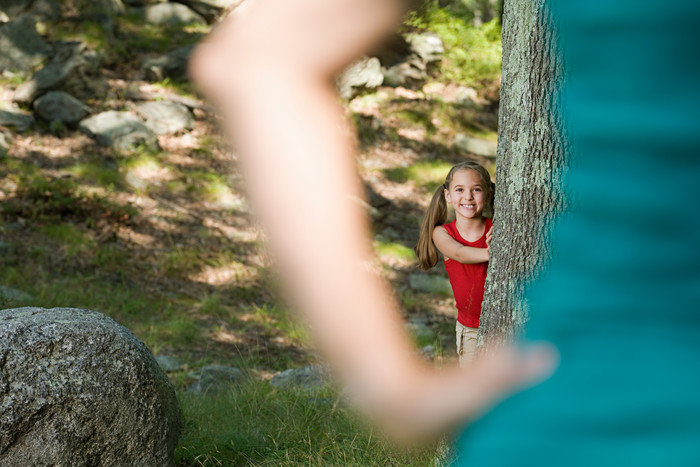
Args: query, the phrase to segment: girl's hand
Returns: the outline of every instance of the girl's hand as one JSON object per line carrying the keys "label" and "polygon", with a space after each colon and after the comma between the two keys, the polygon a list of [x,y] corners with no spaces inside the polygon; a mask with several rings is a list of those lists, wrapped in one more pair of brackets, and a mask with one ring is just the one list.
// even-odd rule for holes
{"label": "girl's hand", "polygon": [[493,225],[486,234],[486,241],[487,249],[491,250],[490,249],[490,244],[492,239]]}

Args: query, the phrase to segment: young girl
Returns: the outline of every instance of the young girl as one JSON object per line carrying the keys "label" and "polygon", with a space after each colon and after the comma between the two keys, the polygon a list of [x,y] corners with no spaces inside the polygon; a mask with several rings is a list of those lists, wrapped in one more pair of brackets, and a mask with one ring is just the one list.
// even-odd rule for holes
{"label": "young girl", "polygon": [[[444,257],[446,270],[452,287],[458,311],[456,327],[456,343],[461,367],[466,366],[472,361],[476,347],[476,342],[489,257],[489,249],[492,232],[492,220],[484,216],[484,209],[492,210],[493,188],[489,173],[480,165],[474,162],[468,161],[456,165],[449,171],[444,184],[436,189],[422,222],[419,239],[415,250],[419,260],[421,269],[428,270],[438,264],[438,249]],[[446,225],[448,203],[454,208],[455,219]]]}

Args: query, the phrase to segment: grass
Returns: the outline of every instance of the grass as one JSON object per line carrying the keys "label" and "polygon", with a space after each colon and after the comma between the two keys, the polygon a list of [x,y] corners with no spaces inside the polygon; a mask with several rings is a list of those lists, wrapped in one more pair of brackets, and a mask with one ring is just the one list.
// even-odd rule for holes
{"label": "grass", "polygon": [[333,388],[312,392],[275,389],[265,382],[253,381],[238,388],[216,396],[198,397],[184,391],[177,393],[186,421],[185,433],[176,451],[176,462],[194,466],[248,465],[253,466],[308,466],[312,465],[373,466],[398,465],[430,466],[435,456],[436,445],[408,450],[398,448],[381,437],[356,414],[344,406]]}

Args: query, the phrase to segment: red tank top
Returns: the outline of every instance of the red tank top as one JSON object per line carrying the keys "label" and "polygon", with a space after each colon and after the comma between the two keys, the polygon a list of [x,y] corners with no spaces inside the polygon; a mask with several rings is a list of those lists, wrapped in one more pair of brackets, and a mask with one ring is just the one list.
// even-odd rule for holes
{"label": "red tank top", "polygon": [[[453,291],[458,312],[457,321],[466,327],[478,328],[484,292],[485,281],[487,272],[488,262],[472,264],[464,264],[451,259],[445,259],[445,266]],[[456,221],[443,225],[449,235],[463,245],[480,248],[486,248],[486,234],[493,224],[491,219],[485,217],[485,230],[481,238],[474,242],[464,240],[457,230]]]}

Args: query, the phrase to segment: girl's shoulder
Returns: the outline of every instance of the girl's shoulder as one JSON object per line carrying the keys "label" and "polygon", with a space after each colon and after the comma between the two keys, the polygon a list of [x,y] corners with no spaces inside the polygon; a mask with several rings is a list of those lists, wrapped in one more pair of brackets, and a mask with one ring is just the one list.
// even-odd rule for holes
{"label": "girl's shoulder", "polygon": [[458,233],[456,224],[456,220],[452,220],[451,222],[437,226],[436,225],[436,229],[443,228],[453,237],[455,237]]}

